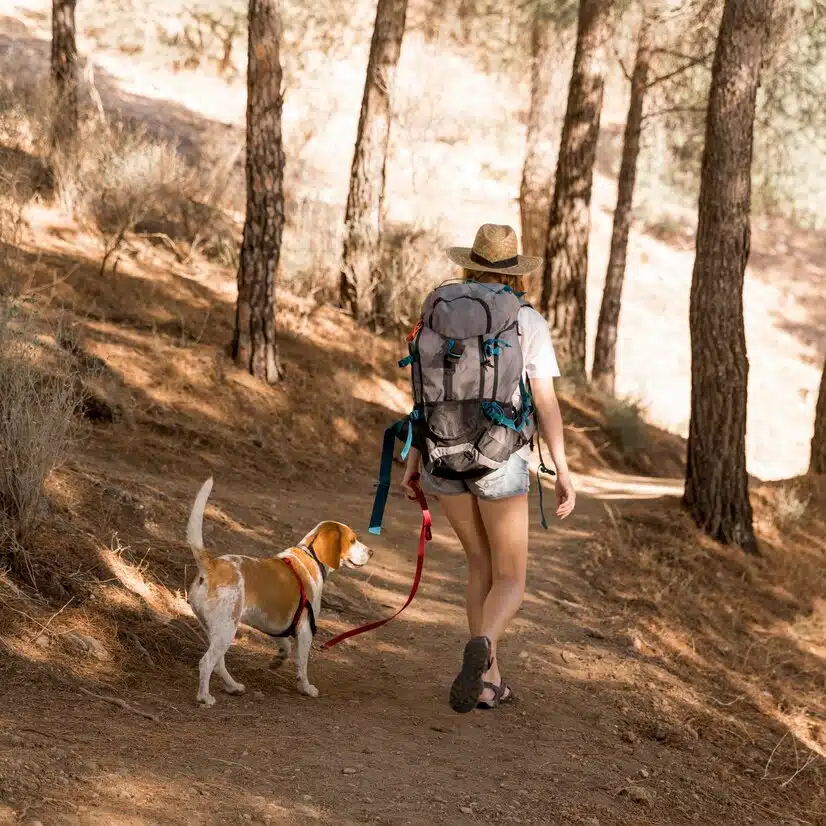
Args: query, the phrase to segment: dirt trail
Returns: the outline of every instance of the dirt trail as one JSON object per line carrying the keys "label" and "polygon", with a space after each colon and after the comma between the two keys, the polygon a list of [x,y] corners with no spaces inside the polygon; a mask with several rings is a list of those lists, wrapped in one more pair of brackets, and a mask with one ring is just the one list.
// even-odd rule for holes
{"label": "dirt trail", "polygon": [[[84,824],[365,823],[404,824],[504,823],[585,824],[779,823],[779,819],[741,818],[733,801],[751,796],[754,781],[745,775],[723,779],[712,755],[699,756],[692,738],[637,736],[628,720],[651,700],[646,662],[621,634],[588,581],[587,539],[606,528],[606,504],[678,491],[679,485],[616,476],[579,478],[581,496],[576,518],[547,532],[533,530],[528,593],[523,609],[502,649],[503,668],[520,701],[495,712],[456,716],[446,705],[447,688],[457,666],[465,632],[462,602],[463,556],[438,512],[420,595],[402,619],[327,653],[314,651],[309,675],[322,694],[314,701],[296,694],[291,664],[278,674],[266,670],[268,642],[256,633],[245,633],[227,656],[228,668],[248,687],[245,697],[231,697],[217,690],[218,704],[209,710],[195,708],[196,661],[193,657],[172,668],[134,671],[115,686],[94,688],[159,716],[158,724],[78,692],[77,687],[44,673],[5,671],[0,690],[0,823]],[[396,495],[390,500],[385,532],[373,543],[377,553],[367,570],[338,574],[328,591],[318,641],[377,612],[385,614],[404,597],[414,569],[417,511]],[[372,480],[362,476],[328,501],[325,511],[357,521],[368,511]],[[320,512],[312,490],[290,490],[290,521],[313,523]],[[227,512],[244,505],[244,493],[219,477],[212,501]],[[208,545],[215,523],[206,527]]]}

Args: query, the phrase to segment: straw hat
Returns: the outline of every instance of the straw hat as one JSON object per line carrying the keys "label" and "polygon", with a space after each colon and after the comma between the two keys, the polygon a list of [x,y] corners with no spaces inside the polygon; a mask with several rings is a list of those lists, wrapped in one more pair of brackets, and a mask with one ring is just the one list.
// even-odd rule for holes
{"label": "straw hat", "polygon": [[506,225],[484,224],[479,228],[472,248],[452,247],[446,250],[447,257],[456,264],[469,270],[517,275],[524,275],[534,271],[541,266],[543,259],[539,257],[526,256],[517,254],[517,235],[511,227]]}

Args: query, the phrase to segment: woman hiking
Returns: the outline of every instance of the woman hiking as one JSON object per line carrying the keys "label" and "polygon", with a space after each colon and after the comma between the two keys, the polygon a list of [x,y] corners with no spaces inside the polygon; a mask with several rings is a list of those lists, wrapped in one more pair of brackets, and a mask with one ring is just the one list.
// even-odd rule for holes
{"label": "woman hiking", "polygon": [[[506,329],[490,338],[478,337],[479,359],[467,358],[478,336],[468,337],[469,346],[450,337],[444,358],[445,392],[438,388],[440,404],[448,408],[452,384],[464,364],[479,374],[478,360],[482,360],[482,378],[474,378],[485,413],[517,449],[508,457],[500,455],[497,469],[464,474],[447,437],[442,448],[415,438],[407,458],[402,487],[408,498],[414,498],[419,473],[423,490],[436,496],[465,552],[468,564],[466,603],[470,638],[465,647],[462,666],[450,689],[450,706],[463,714],[477,708],[493,709],[513,698],[513,693],[502,677],[496,646],[522,603],[525,588],[529,538],[529,459],[533,443],[524,443],[535,428],[549,448],[556,471],[556,516],[562,520],[573,512],[576,498],[565,456],[562,419],[552,380],[560,374],[546,320],[536,310],[513,299],[523,293],[524,277],[540,268],[543,259],[517,254],[517,237],[512,227],[485,224],[478,231],[472,248],[453,247],[445,251],[449,259],[461,268],[464,285],[485,285],[498,296],[505,292],[516,321],[509,340]],[[425,304],[424,323],[447,329],[463,307],[479,312],[480,298],[461,294],[462,286],[453,284],[454,292]],[[512,400],[491,401],[485,373],[493,373],[493,394],[495,398],[501,352],[512,359],[514,347],[521,350],[521,376]],[[420,379],[423,398],[431,387],[427,379]],[[438,427],[429,420],[426,432],[431,436]],[[488,333],[491,329],[491,308],[486,308]],[[489,461],[476,454],[476,465]],[[532,404],[533,414],[529,430],[527,426]],[[502,374],[508,373],[503,359]]]}

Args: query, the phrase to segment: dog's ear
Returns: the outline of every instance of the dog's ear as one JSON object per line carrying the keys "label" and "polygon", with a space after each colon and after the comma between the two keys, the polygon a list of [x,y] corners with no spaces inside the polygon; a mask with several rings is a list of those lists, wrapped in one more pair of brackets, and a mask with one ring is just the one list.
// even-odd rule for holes
{"label": "dog's ear", "polygon": [[322,563],[330,569],[339,569],[353,538],[347,534],[353,532],[345,526],[335,522],[325,522],[318,527],[308,544]]}

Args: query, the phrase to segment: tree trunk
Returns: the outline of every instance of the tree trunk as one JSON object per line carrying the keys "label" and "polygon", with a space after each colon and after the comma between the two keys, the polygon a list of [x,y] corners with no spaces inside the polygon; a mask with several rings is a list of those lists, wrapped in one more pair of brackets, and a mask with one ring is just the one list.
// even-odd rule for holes
{"label": "tree trunk", "polygon": [[691,409],[684,501],[699,526],[714,539],[757,553],[749,498],[745,440],[746,432],[748,368],[743,311],[743,287],[750,242],[751,172],[755,107],[763,52],[769,34],[772,0],[726,0],[712,69],[701,176],[696,252],[690,299],[690,321],[692,368]]}
{"label": "tree trunk", "polygon": [[816,408],[814,432],[811,445],[810,473],[826,474],[826,366],[825,364]]}
{"label": "tree trunk", "polygon": [[[570,68],[565,66],[572,39],[565,35],[568,7],[551,15],[543,2],[537,2],[532,31],[532,59],[530,107],[526,135],[526,151],[521,180],[519,201],[523,254],[544,257],[547,244],[548,217],[551,203],[558,152],[559,131],[565,111],[565,90],[569,80]],[[543,267],[530,277],[531,300],[540,298]]]}
{"label": "tree trunk", "polygon": [[282,98],[281,92],[282,72],[280,58],[281,26],[277,0],[249,0],[246,157],[247,204],[238,278],[238,294],[232,350],[233,358],[253,375],[274,384],[282,377],[275,339],[275,286],[284,222],[283,174],[284,160],[281,126]]}
{"label": "tree trunk", "polygon": [[626,268],[627,252],[642,127],[643,109],[647,90],[651,52],[651,27],[649,19],[643,19],[640,29],[637,52],[631,83],[631,95],[624,135],[623,150],[618,182],[618,197],[615,211],[607,272],[596,334],[592,380],[599,388],[613,396],[615,387],[617,335],[624,277]]}
{"label": "tree trunk", "polygon": [[377,9],[353,160],[345,218],[346,233],[344,242],[340,291],[342,306],[350,311],[359,323],[375,324],[377,312],[376,301],[381,278],[380,255],[386,158],[392,113],[392,91],[404,34],[407,0],[378,0]]}
{"label": "tree trunk", "polygon": [[598,141],[607,57],[607,41],[610,36],[609,22],[615,0],[580,0],[576,49],[560,146],[553,197],[551,204],[541,305],[549,321],[556,351],[563,374],[585,382],[586,336],[586,288],[588,264],[588,245],[591,221],[590,208],[594,166]]}
{"label": "tree trunk", "polygon": [[51,76],[53,96],[53,113],[51,133],[51,144],[52,150],[67,156],[74,154],[77,142],[79,117],[78,104],[78,81],[75,12],[76,0],[52,0]]}

